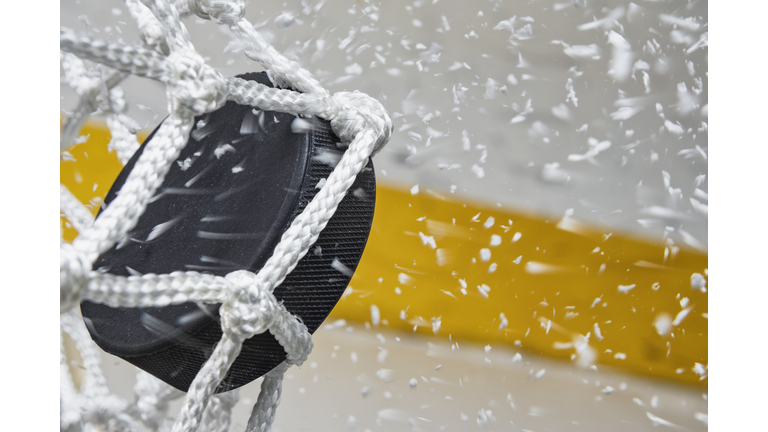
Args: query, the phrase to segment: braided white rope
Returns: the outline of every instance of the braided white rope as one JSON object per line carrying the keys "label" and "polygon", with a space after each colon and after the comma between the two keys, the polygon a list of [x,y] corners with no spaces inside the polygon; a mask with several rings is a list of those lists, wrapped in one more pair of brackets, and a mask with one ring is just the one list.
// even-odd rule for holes
{"label": "braided white rope", "polygon": [[161,54],[168,55],[170,52],[163,33],[162,26],[149,9],[138,0],[125,0],[126,7],[128,8],[129,12],[136,22],[139,30],[139,34],[146,47],[153,49]]}
{"label": "braided white rope", "polygon": [[121,164],[125,165],[130,159],[140,145],[134,131],[129,130],[117,116],[111,115],[107,117],[107,124],[111,134],[111,139],[107,149],[116,151]]}
{"label": "braided white rope", "polygon": [[146,372],[138,370],[136,376],[136,382],[134,386],[135,402],[133,406],[128,412],[132,417],[139,421],[147,428],[154,431],[169,431],[171,426],[166,420],[170,402],[183,396],[183,392],[176,389],[158,379]]}
{"label": "braided white rope", "polygon": [[60,184],[60,209],[78,232],[82,232],[90,226],[93,222],[94,218],[90,211],[68,190],[66,186]]}
{"label": "braided white rope", "polygon": [[231,421],[231,413],[239,398],[239,394],[238,390],[233,390],[225,393],[214,395],[211,400],[202,418],[200,429],[208,432],[228,432]]}
{"label": "braided white rope", "polygon": [[70,374],[64,343],[63,336],[60,335],[60,428],[63,432],[79,424],[80,419],[79,408],[83,403]]}
{"label": "braided white rope", "polygon": [[[144,48],[96,40],[62,27],[60,41],[65,77],[81,97],[66,136],[62,132],[62,146],[68,146],[84,119],[99,102],[100,88],[110,90],[127,74],[159,80],[167,85],[169,116],[146,147],[117,196],[95,221],[85,218],[62,187],[62,210],[74,219],[80,235],[70,244],[61,244],[60,284],[62,327],[73,328],[77,315],[70,310],[86,299],[116,307],[159,307],[191,301],[222,304],[220,311],[223,336],[189,388],[172,431],[194,431],[203,426],[207,430],[228,430],[229,412],[238,399],[235,393],[213,396],[241,349],[244,340],[269,330],[286,351],[287,360],[267,374],[246,430],[263,432],[270,429],[280,398],[283,373],[292,365],[302,365],[313,348],[307,328],[278,303],[272,293],[315,242],[369,158],[387,143],[394,127],[382,104],[361,92],[331,94],[308,72],[270,46],[244,17],[243,0],[179,0],[175,6],[166,0],[125,0],[133,17],[137,20]],[[349,147],[323,187],[283,235],[270,258],[257,274],[242,270],[220,277],[190,272],[124,277],[99,273],[91,269],[94,260],[121,240],[134,226],[188,140],[195,116],[216,110],[229,100],[267,110],[322,117],[330,121],[333,131]],[[250,46],[245,55],[263,64],[276,88],[222,75],[206,64],[194,49],[178,9],[229,26],[233,33]],[[137,376],[136,407],[128,409],[113,400],[107,408],[94,408],[92,393],[104,389],[98,364],[91,360],[97,379],[71,398],[89,408],[82,412],[108,414],[130,428],[136,421],[155,431],[168,428],[162,419],[169,400],[179,395],[142,372]],[[113,139],[110,145],[124,164],[137,143],[121,118],[120,92],[106,98]],[[109,83],[85,76],[85,66],[78,58],[95,62],[110,70]],[[75,344],[91,358],[96,347],[86,347],[87,335],[83,326]],[[73,424],[70,406],[62,402],[62,426]],[[62,399],[76,392],[70,381],[62,384]],[[105,415],[78,418],[105,425]]]}
{"label": "braided white rope", "polygon": [[[62,346],[62,361],[61,375],[62,399],[62,411],[70,404],[75,406],[62,413],[61,426],[63,430],[79,424],[89,423],[111,425],[110,429],[135,429],[135,421],[125,413],[127,406],[127,402],[115,395],[110,394],[105,378],[101,369],[101,357],[98,349],[91,341],[82,319],[76,312],[71,310],[61,315],[61,328],[73,341],[83,361],[82,365],[75,365],[83,368],[88,372],[80,385],[80,391],[75,391]],[[64,396],[71,398],[65,401]]]}
{"label": "braided white rope", "polygon": [[250,417],[246,428],[246,432],[266,432],[274,420],[275,414],[281,398],[282,382],[285,372],[290,365],[283,363],[265,375],[257,401]]}
{"label": "braided white rope", "polygon": [[[74,141],[84,122],[92,112],[99,108],[106,112],[121,113],[124,109],[124,105],[120,106],[117,93],[113,95],[111,91],[121,81],[127,76],[123,73],[111,70],[103,80],[88,75],[97,75],[98,71],[90,71],[86,70],[84,62],[79,58],[69,53],[62,53],[61,58],[65,81],[75,90],[79,97],[77,106],[64,122],[61,135],[60,146],[62,150],[70,146]],[[105,96],[102,91],[111,92]]]}

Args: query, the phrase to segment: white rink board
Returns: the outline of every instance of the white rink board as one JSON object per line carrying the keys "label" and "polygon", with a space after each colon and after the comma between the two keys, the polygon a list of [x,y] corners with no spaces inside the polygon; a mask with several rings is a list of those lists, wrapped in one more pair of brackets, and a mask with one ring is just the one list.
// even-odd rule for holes
{"label": "white rink board", "polygon": [[[585,431],[597,432],[620,431],[633,432],[656,430],[647,413],[690,431],[707,431],[707,424],[695,418],[697,413],[707,414],[708,402],[700,390],[634,375],[601,366],[596,371],[576,368],[571,363],[552,360],[502,346],[493,346],[487,353],[484,346],[460,342],[458,350],[453,351],[449,342],[394,332],[384,329],[348,325],[329,329],[327,324],[314,335],[315,348],[302,368],[292,368],[286,373],[281,402],[274,425],[274,431],[453,431],[476,430]],[[103,366],[111,389],[128,400],[133,400],[134,366],[105,353]],[[240,388],[240,401],[234,411],[231,430],[243,430],[259,392],[261,379]],[[478,423],[480,410],[490,410],[495,422],[488,417],[488,425]],[[171,405],[169,414],[175,414],[180,407],[180,400]],[[416,387],[409,387],[411,378],[417,379]],[[519,351],[522,360],[513,361]],[[543,377],[535,378],[543,370]],[[514,406],[509,405],[509,394]]]}

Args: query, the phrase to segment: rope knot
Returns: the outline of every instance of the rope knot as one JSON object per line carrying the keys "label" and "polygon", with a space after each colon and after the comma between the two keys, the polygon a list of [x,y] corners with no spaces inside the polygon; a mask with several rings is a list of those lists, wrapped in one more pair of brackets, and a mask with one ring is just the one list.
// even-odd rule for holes
{"label": "rope knot", "polygon": [[216,110],[225,104],[228,93],[228,87],[226,81],[222,75],[210,66],[206,64],[199,54],[190,50],[181,50],[171,54],[168,58],[168,64],[172,65],[171,76],[165,78],[169,94],[169,111],[178,113],[183,116],[198,116]]}
{"label": "rope knot", "polygon": [[339,92],[333,95],[332,100],[331,126],[334,132],[343,142],[348,143],[352,142],[358,134],[367,127],[371,127],[376,135],[372,156],[383,148],[389,140],[393,131],[393,123],[382,104],[377,100],[364,93],[355,91],[353,92]]}
{"label": "rope knot", "polygon": [[204,19],[208,19],[218,24],[232,25],[238,22],[245,14],[245,4],[243,0],[188,0],[189,9],[198,16]]}
{"label": "rope knot", "polygon": [[272,293],[261,285],[259,277],[245,270],[238,270],[227,275],[226,279],[233,284],[234,292],[232,296],[222,304],[220,310],[221,322],[223,331],[238,338],[243,341],[252,337],[257,334],[264,333],[273,324],[278,308],[277,300]]}
{"label": "rope knot", "polygon": [[60,313],[64,313],[76,306],[81,302],[85,291],[88,280],[88,274],[91,270],[91,264],[84,255],[79,252],[70,244],[66,243],[62,243],[60,249]]}

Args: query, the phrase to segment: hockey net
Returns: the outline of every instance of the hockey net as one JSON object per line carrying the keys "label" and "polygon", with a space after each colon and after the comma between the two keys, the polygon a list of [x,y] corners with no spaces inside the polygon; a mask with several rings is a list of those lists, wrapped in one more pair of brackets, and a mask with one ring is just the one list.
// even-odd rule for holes
{"label": "hockey net", "polygon": [[[272,293],[314,243],[368,159],[386,144],[392,132],[392,122],[380,102],[360,92],[341,92],[331,95],[307,70],[282,55],[264,39],[244,17],[244,0],[125,0],[126,6],[137,23],[142,40],[134,45],[106,42],[61,27],[60,36],[61,62],[65,80],[78,94],[78,104],[62,124],[61,151],[72,145],[84,122],[94,110],[104,113],[112,137],[109,145],[124,165],[140,145],[135,135],[138,125],[125,114],[126,98],[118,84],[131,74],[166,84],[169,114],[133,168],[115,200],[96,218],[61,184],[60,210],[79,233],[72,243],[60,242],[60,296],[61,330],[70,337],[82,358],[85,376],[77,387],[68,367],[63,336],[61,346],[61,430],[228,431],[231,411],[238,398],[237,391],[213,394],[238,355],[244,340],[269,330],[285,349],[288,358],[265,376],[246,431],[269,431],[280,399],[283,374],[290,366],[304,363],[313,346],[306,327],[277,301]],[[263,110],[315,116],[330,121],[333,131],[348,147],[340,162],[305,210],[294,219],[262,269],[256,273],[240,270],[221,277],[188,271],[125,277],[95,271],[91,266],[100,254],[114,246],[133,228],[190,136],[195,117],[218,109],[229,100]],[[100,365],[100,352],[90,338],[77,307],[85,299],[115,307],[159,307],[187,302],[219,303],[223,336],[185,395],[142,370],[137,373],[132,403],[110,393]],[[193,14],[229,28],[248,48],[244,54],[264,67],[276,88],[234,77],[225,77],[208,65],[194,48],[182,19]],[[166,420],[170,401],[184,397],[176,422]]]}

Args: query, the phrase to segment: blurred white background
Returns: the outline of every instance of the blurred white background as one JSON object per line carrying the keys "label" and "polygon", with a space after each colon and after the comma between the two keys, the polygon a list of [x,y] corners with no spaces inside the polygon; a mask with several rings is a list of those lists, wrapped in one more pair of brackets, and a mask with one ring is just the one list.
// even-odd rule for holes
{"label": "blurred white background", "polygon": [[[445,0],[372,2],[345,0],[297,0],[285,2],[248,2],[246,16],[277,48],[312,71],[331,92],[358,90],[382,99],[394,120],[396,133],[376,162],[378,179],[410,188],[413,184],[559,219],[571,208],[574,218],[659,242],[665,238],[700,250],[707,251],[708,157],[708,9],[706,1],[576,1],[510,1],[465,2]],[[61,3],[61,25],[106,39],[131,43],[137,40],[137,27],[120,1],[81,0]],[[262,69],[244,56],[241,45],[230,42],[229,29],[193,16],[185,20],[195,47],[225,76]],[[131,76],[122,85],[131,100],[128,114],[150,131],[167,115],[163,84]],[[63,110],[75,104],[74,93],[62,84]]]}

